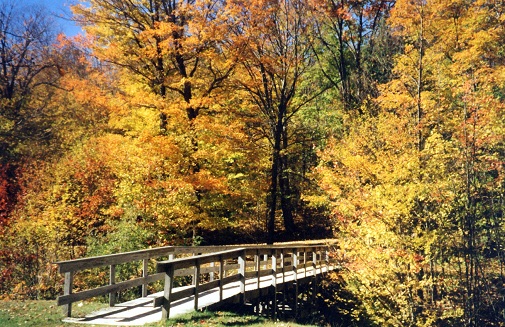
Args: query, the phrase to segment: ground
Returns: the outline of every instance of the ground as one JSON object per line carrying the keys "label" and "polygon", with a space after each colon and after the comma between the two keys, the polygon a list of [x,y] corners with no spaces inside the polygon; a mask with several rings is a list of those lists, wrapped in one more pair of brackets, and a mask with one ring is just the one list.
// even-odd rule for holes
{"label": "ground", "polygon": [[[61,320],[64,316],[61,307],[56,306],[56,301],[0,301],[0,326],[5,327],[17,326],[50,327],[67,327],[71,326],[75,327],[87,325],[81,325],[62,323]],[[213,312],[205,311],[188,315],[168,321],[146,326],[147,327],[156,327],[167,326],[182,327],[211,326],[218,327],[242,326],[246,325],[250,327],[296,327],[307,326],[289,322],[274,322],[262,317],[241,314],[221,311]],[[81,302],[73,306],[73,316],[82,316],[105,306],[105,303],[89,302]]]}

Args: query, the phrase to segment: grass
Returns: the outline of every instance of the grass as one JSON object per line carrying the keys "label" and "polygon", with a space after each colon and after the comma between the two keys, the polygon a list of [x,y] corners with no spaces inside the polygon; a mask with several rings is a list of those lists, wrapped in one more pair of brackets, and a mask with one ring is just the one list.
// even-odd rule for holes
{"label": "grass", "polygon": [[[86,326],[66,323],[61,321],[64,317],[62,308],[57,306],[55,301],[22,301],[13,300],[9,301],[0,301],[0,327],[22,326],[53,327]],[[270,321],[266,318],[252,315],[245,315],[238,313],[219,311],[214,312],[208,311],[197,312],[154,324],[146,325],[146,327],[159,327],[163,326],[184,327],[208,326],[215,327],[245,326],[252,327],[298,327],[307,326],[289,322],[276,322]],[[84,302],[73,305],[72,309],[74,317],[80,317],[97,310],[104,308],[107,304],[92,302]]]}
{"label": "grass", "polygon": [[222,311],[205,311],[203,312],[197,312],[185,315],[156,324],[149,325],[149,327],[153,326],[180,327],[200,327],[204,326],[215,327],[243,326],[254,327],[307,327],[307,325],[302,325],[292,322],[271,321],[264,317],[250,315],[246,315],[238,313]]}
{"label": "grass", "polygon": [[[77,326],[73,324],[64,323],[61,321],[64,317],[63,311],[62,307],[57,306],[55,301],[48,301],[36,300],[24,301],[12,300],[10,301],[0,301],[0,326],[4,327],[17,326],[39,326],[44,327]],[[104,307],[103,303],[90,302],[90,303],[83,302],[72,306],[73,316],[80,317]]]}

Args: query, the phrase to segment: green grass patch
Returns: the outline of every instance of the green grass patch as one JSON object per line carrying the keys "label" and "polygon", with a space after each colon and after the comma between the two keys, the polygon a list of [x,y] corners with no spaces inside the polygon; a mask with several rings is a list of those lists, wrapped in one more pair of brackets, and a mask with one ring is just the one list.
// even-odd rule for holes
{"label": "green grass patch", "polygon": [[[61,321],[64,317],[62,307],[57,306],[55,301],[23,301],[12,300],[8,301],[0,301],[0,327],[20,326],[39,327],[53,327],[86,326],[84,325],[65,323]],[[246,326],[251,327],[305,327],[309,325],[302,325],[291,322],[272,321],[264,317],[239,313],[220,311],[205,311],[201,312],[196,312],[178,317],[164,322],[146,325],[146,327],[160,327],[164,326],[183,327],[194,327],[198,326],[221,327]],[[90,313],[101,309],[107,306],[106,304],[94,302],[82,302],[76,303],[72,307],[72,317],[82,317]],[[100,325],[92,325],[97,327]]]}
{"label": "green grass patch", "polygon": [[[34,300],[26,301],[10,300],[8,301],[0,301],[0,326],[4,327],[19,326],[29,326],[38,327],[43,326],[47,327],[72,326],[77,326],[74,324],[62,323],[64,316],[62,307],[56,305],[56,301],[40,301]],[[96,311],[104,307],[104,303],[88,302],[81,302],[73,305],[72,309],[74,317],[82,317],[89,313]]]}
{"label": "green grass patch", "polygon": [[157,326],[178,327],[200,327],[204,326],[215,327],[245,326],[252,327],[306,327],[310,325],[303,325],[292,322],[285,322],[277,321],[275,322],[264,317],[239,313],[223,311],[204,311],[202,312],[196,312],[177,317],[160,323],[147,325],[151,327]]}

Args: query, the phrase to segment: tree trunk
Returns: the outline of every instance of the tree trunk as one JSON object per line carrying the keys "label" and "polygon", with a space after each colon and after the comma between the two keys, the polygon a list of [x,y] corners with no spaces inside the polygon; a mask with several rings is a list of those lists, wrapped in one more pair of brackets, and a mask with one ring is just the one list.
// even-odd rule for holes
{"label": "tree trunk", "polygon": [[277,193],[278,189],[279,169],[281,166],[281,146],[283,123],[284,112],[280,110],[277,117],[277,122],[273,129],[273,135],[274,141],[272,155],[271,177],[270,175],[271,182],[269,194],[269,213],[267,225],[267,244],[273,244],[274,240],[275,226],[275,218],[277,206]]}
{"label": "tree trunk", "polygon": [[[279,176],[279,186],[281,205],[282,212],[283,216],[284,226],[287,233],[292,237],[296,231],[293,214],[292,193],[289,176],[289,157],[286,151],[284,151],[280,159],[281,165]],[[282,149],[287,151],[288,145],[288,138],[287,125],[283,128],[282,139]]]}

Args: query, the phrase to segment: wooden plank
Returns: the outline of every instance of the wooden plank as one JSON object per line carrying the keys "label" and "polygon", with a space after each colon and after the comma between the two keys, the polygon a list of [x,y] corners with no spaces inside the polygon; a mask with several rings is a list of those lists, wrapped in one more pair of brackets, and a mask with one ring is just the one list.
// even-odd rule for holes
{"label": "wooden plank", "polygon": [[210,282],[202,284],[199,285],[199,292],[201,293],[211,289],[214,288],[218,287],[221,283],[221,281],[219,280],[215,280]]}
{"label": "wooden plank", "polygon": [[260,278],[261,277],[272,275],[273,271],[272,273],[272,269],[264,269],[266,270],[261,270],[259,276],[260,274]]}
{"label": "wooden plank", "polygon": [[105,295],[112,292],[117,292],[126,289],[139,286],[145,283],[150,283],[160,279],[159,273],[154,275],[150,275],[146,278],[142,277],[118,283],[111,285],[104,286],[93,289],[67,295],[59,296],[57,299],[57,305],[64,305],[98,296]]}
{"label": "wooden plank", "polygon": [[209,263],[213,261],[219,261],[221,255],[224,260],[230,259],[238,257],[238,253],[240,252],[241,248],[238,249],[234,249],[210,254],[205,254],[192,257],[175,259],[171,261],[161,261],[157,263],[157,272],[164,272],[167,265],[174,265],[175,270],[185,268],[194,267],[197,259],[202,263]]}
{"label": "wooden plank", "polygon": [[254,277],[257,277],[258,276],[258,272],[256,270],[254,271],[249,271],[245,272],[245,277],[246,279]]}
{"label": "wooden plank", "polygon": [[238,274],[234,274],[234,275],[226,277],[223,278],[223,286],[240,280],[240,275]]}
{"label": "wooden plank", "polygon": [[117,254],[108,255],[65,261],[55,262],[59,267],[59,272],[64,273],[72,271],[76,271],[115,264],[115,265],[134,261],[139,261],[145,259],[157,258],[168,255],[173,251],[173,247],[169,246],[170,247],[165,247],[135,251]]}
{"label": "wooden plank", "polygon": [[187,254],[210,253],[226,251],[238,248],[242,248],[244,246],[236,245],[231,245],[229,246],[174,246],[174,253],[179,254]]}
{"label": "wooden plank", "polygon": [[316,248],[321,248],[323,244],[335,242],[332,239],[324,242],[317,241],[312,245],[308,245],[304,243],[299,244],[294,242],[280,243],[268,246],[264,245],[242,245],[220,246],[205,246],[201,247],[187,246],[171,246],[156,248],[102,256],[65,261],[56,262],[61,268],[60,272],[73,271],[70,267],[78,266],[81,269],[91,268],[114,264],[119,264],[131,261],[137,261],[145,258],[149,259],[168,255],[176,253],[182,254],[206,253],[228,251],[243,248],[250,249],[253,255],[255,250],[262,251],[266,253],[273,249],[280,249],[285,248],[291,244],[295,244],[288,247],[291,249]]}
{"label": "wooden plank", "polygon": [[193,275],[194,269],[195,268],[186,268],[182,269],[176,269],[174,273],[174,276],[177,277],[185,276],[189,276]]}
{"label": "wooden plank", "polygon": [[176,291],[178,292],[174,292],[171,294],[172,298],[171,302],[172,302],[189,297],[195,294],[195,288],[192,284],[192,286],[187,286],[189,287]]}
{"label": "wooden plank", "polygon": [[245,267],[248,268],[255,268],[256,266],[256,262],[252,261],[247,261]]}
{"label": "wooden plank", "polygon": [[240,267],[240,265],[238,264],[226,264],[225,267],[226,267],[226,271],[238,270]]}

